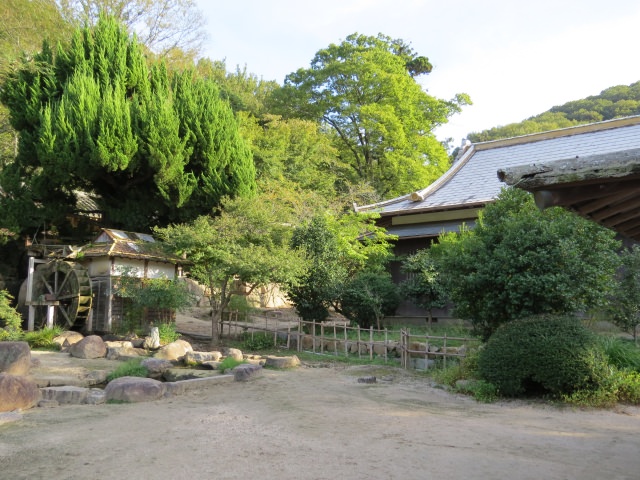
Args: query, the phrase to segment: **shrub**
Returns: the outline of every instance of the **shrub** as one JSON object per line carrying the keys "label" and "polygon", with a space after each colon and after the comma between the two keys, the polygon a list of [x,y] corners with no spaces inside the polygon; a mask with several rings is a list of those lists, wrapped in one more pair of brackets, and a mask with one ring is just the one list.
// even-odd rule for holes
{"label": "shrub", "polygon": [[109,382],[117,378],[128,376],[143,377],[147,377],[148,373],[148,369],[141,364],[142,359],[131,359],[124,362],[119,366],[111,373],[107,377],[107,381]]}
{"label": "shrub", "polygon": [[44,328],[40,330],[28,332],[25,332],[23,338],[29,345],[33,349],[38,349],[59,350],[60,346],[52,340],[63,332],[61,326],[55,326],[51,328]]}
{"label": "shrub", "polygon": [[165,345],[171,343],[179,339],[181,335],[176,330],[177,327],[175,323],[162,323],[158,325],[160,344]]}
{"label": "shrub", "polygon": [[254,334],[253,339],[250,333],[245,333],[243,340],[243,350],[257,351],[262,350],[268,350],[274,348],[274,344],[273,335],[263,334]]}
{"label": "shrub", "polygon": [[390,275],[386,273],[370,272],[362,272],[344,286],[344,290],[340,299],[341,312],[348,318],[364,328],[374,325],[381,329],[381,321],[384,316],[394,313],[400,302],[400,297],[397,286],[393,282]]}
{"label": "shrub", "polygon": [[597,389],[580,390],[575,392],[570,395],[564,395],[563,400],[569,403],[581,406],[594,407],[609,407],[614,405],[619,402],[632,404],[636,405],[640,404],[640,373],[628,370],[617,370],[614,368],[606,379],[601,384]]}
{"label": "shrub", "polygon": [[246,362],[239,360],[237,360],[231,357],[227,357],[223,359],[218,368],[221,373],[225,373],[227,370],[231,370],[237,366]]}
{"label": "shrub", "polygon": [[478,365],[481,378],[496,386],[500,395],[513,396],[528,394],[550,394],[555,395],[570,394],[576,390],[595,389],[607,375],[607,367],[605,355],[598,345],[597,338],[576,319],[568,316],[539,315],[506,323],[499,327],[491,337],[480,354]]}
{"label": "shrub", "polygon": [[7,336],[13,335],[17,332],[21,331],[22,319],[20,315],[10,304],[13,298],[6,290],[0,290],[0,327],[3,327]]}
{"label": "shrub", "polygon": [[629,369],[640,372],[640,349],[632,342],[619,337],[605,336],[598,336],[599,342],[603,349],[607,357],[609,364],[621,369]]}

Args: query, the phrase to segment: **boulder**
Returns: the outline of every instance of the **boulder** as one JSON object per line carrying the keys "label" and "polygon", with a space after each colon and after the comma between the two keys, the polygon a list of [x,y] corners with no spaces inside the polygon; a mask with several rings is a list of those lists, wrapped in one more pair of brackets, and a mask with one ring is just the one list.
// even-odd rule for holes
{"label": "boulder", "polygon": [[222,357],[222,353],[217,351],[205,352],[200,352],[192,351],[186,353],[184,357],[184,363],[187,365],[200,365],[206,362],[215,362],[219,361]]}
{"label": "boulder", "polygon": [[100,336],[95,335],[91,335],[84,338],[70,347],[69,352],[72,357],[87,359],[102,358],[106,356],[107,350],[105,343]]}
{"label": "boulder", "polygon": [[241,350],[234,348],[226,348],[224,351],[224,356],[227,357],[233,358],[234,360],[241,361],[243,360],[243,354]]}
{"label": "boulder", "polygon": [[29,378],[24,376],[17,376],[4,373],[0,373],[0,412],[7,412],[19,409],[27,409],[31,408],[37,404],[41,397],[41,393],[35,382]]}
{"label": "boulder", "polygon": [[160,342],[159,327],[151,327],[150,330],[149,336],[145,337],[143,344],[144,349],[158,349],[160,346]]}
{"label": "boulder", "polygon": [[148,377],[156,379],[160,379],[166,371],[173,367],[173,363],[168,360],[156,358],[146,358],[140,363],[148,370]]}
{"label": "boulder", "polygon": [[61,349],[68,348],[74,344],[82,340],[85,337],[81,333],[73,331],[65,331],[53,338],[53,343],[60,345]]}
{"label": "boulder", "polygon": [[163,383],[155,379],[138,377],[130,377],[128,376],[115,379],[108,384],[105,389],[105,400],[108,402],[112,401],[119,402],[142,402],[153,401],[162,398],[166,392],[166,388]]}
{"label": "boulder", "polygon": [[171,361],[181,361],[187,352],[191,352],[194,350],[189,343],[183,340],[177,340],[160,348],[154,355],[155,358],[163,359]]}
{"label": "boulder", "polygon": [[2,372],[13,375],[28,375],[31,367],[31,354],[29,346],[27,342],[0,342],[0,372]]}
{"label": "boulder", "polygon": [[265,362],[264,367],[280,368],[293,368],[299,366],[300,362],[299,358],[295,355],[291,356],[280,357],[274,356],[267,356]]}
{"label": "boulder", "polygon": [[235,381],[247,381],[251,379],[261,375],[263,370],[261,365],[247,364],[242,364],[235,367],[232,371]]}
{"label": "boulder", "polygon": [[89,392],[88,388],[72,386],[57,386],[55,387],[48,387],[40,389],[43,401],[56,402],[58,405],[63,404],[84,404]]}

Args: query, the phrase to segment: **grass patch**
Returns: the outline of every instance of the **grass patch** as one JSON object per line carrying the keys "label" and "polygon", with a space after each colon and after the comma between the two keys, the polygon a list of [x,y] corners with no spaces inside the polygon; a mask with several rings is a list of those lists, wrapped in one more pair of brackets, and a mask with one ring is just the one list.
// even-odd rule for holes
{"label": "grass patch", "polygon": [[128,376],[141,377],[146,378],[148,374],[148,370],[145,366],[141,365],[142,359],[129,359],[116,368],[114,371],[107,376],[107,381],[109,382],[117,378]]}
{"label": "grass patch", "polygon": [[232,369],[241,364],[247,363],[244,361],[238,360],[231,357],[227,357],[223,359],[218,368],[221,373],[224,373]]}
{"label": "grass patch", "polygon": [[166,345],[175,341],[180,338],[181,334],[176,331],[177,327],[175,323],[171,322],[172,323],[162,323],[158,325],[159,337],[161,345]]}
{"label": "grass patch", "polygon": [[55,326],[51,328],[44,328],[40,330],[24,332],[22,340],[26,341],[29,345],[31,349],[48,350],[56,351],[60,350],[60,345],[56,344],[53,340],[63,332],[62,328],[58,326]]}

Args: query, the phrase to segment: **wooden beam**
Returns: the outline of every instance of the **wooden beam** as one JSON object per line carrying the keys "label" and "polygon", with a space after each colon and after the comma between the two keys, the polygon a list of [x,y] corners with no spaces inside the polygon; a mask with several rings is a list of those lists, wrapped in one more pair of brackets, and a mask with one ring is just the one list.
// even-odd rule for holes
{"label": "wooden beam", "polygon": [[603,178],[612,179],[624,178],[631,176],[640,176],[640,149],[630,149],[621,151],[602,154],[570,158],[543,163],[513,167],[498,170],[498,178],[508,185],[531,191],[535,191],[562,184],[573,184],[589,182],[600,182]]}
{"label": "wooden beam", "polygon": [[620,203],[614,204],[609,207],[604,208],[597,212],[591,215],[591,218],[597,221],[623,213],[635,209],[637,214],[640,206],[640,200],[637,196]]}
{"label": "wooden beam", "polygon": [[580,211],[585,214],[591,214],[591,213],[606,207],[611,204],[617,202],[623,201],[630,198],[634,197],[638,193],[638,189],[632,186],[633,187],[627,187],[618,193],[603,198],[586,204],[580,205]]}

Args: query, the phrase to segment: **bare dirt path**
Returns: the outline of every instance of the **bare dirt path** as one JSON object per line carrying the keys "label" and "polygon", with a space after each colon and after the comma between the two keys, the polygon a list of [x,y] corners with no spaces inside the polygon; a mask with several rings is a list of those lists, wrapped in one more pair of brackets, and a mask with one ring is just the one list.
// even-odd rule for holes
{"label": "bare dirt path", "polygon": [[[640,476],[640,407],[622,407],[615,410],[584,411],[518,401],[485,405],[431,386],[427,378],[403,370],[384,367],[320,367],[316,364],[291,371],[265,370],[263,375],[246,383],[227,383],[150,403],[46,408],[35,408],[25,412],[22,421],[0,425],[0,479],[114,479],[118,478],[191,479],[351,479],[525,479],[637,480]],[[206,321],[181,319],[183,330],[206,333]],[[375,374],[379,382],[372,384],[358,383],[357,378]]]}

